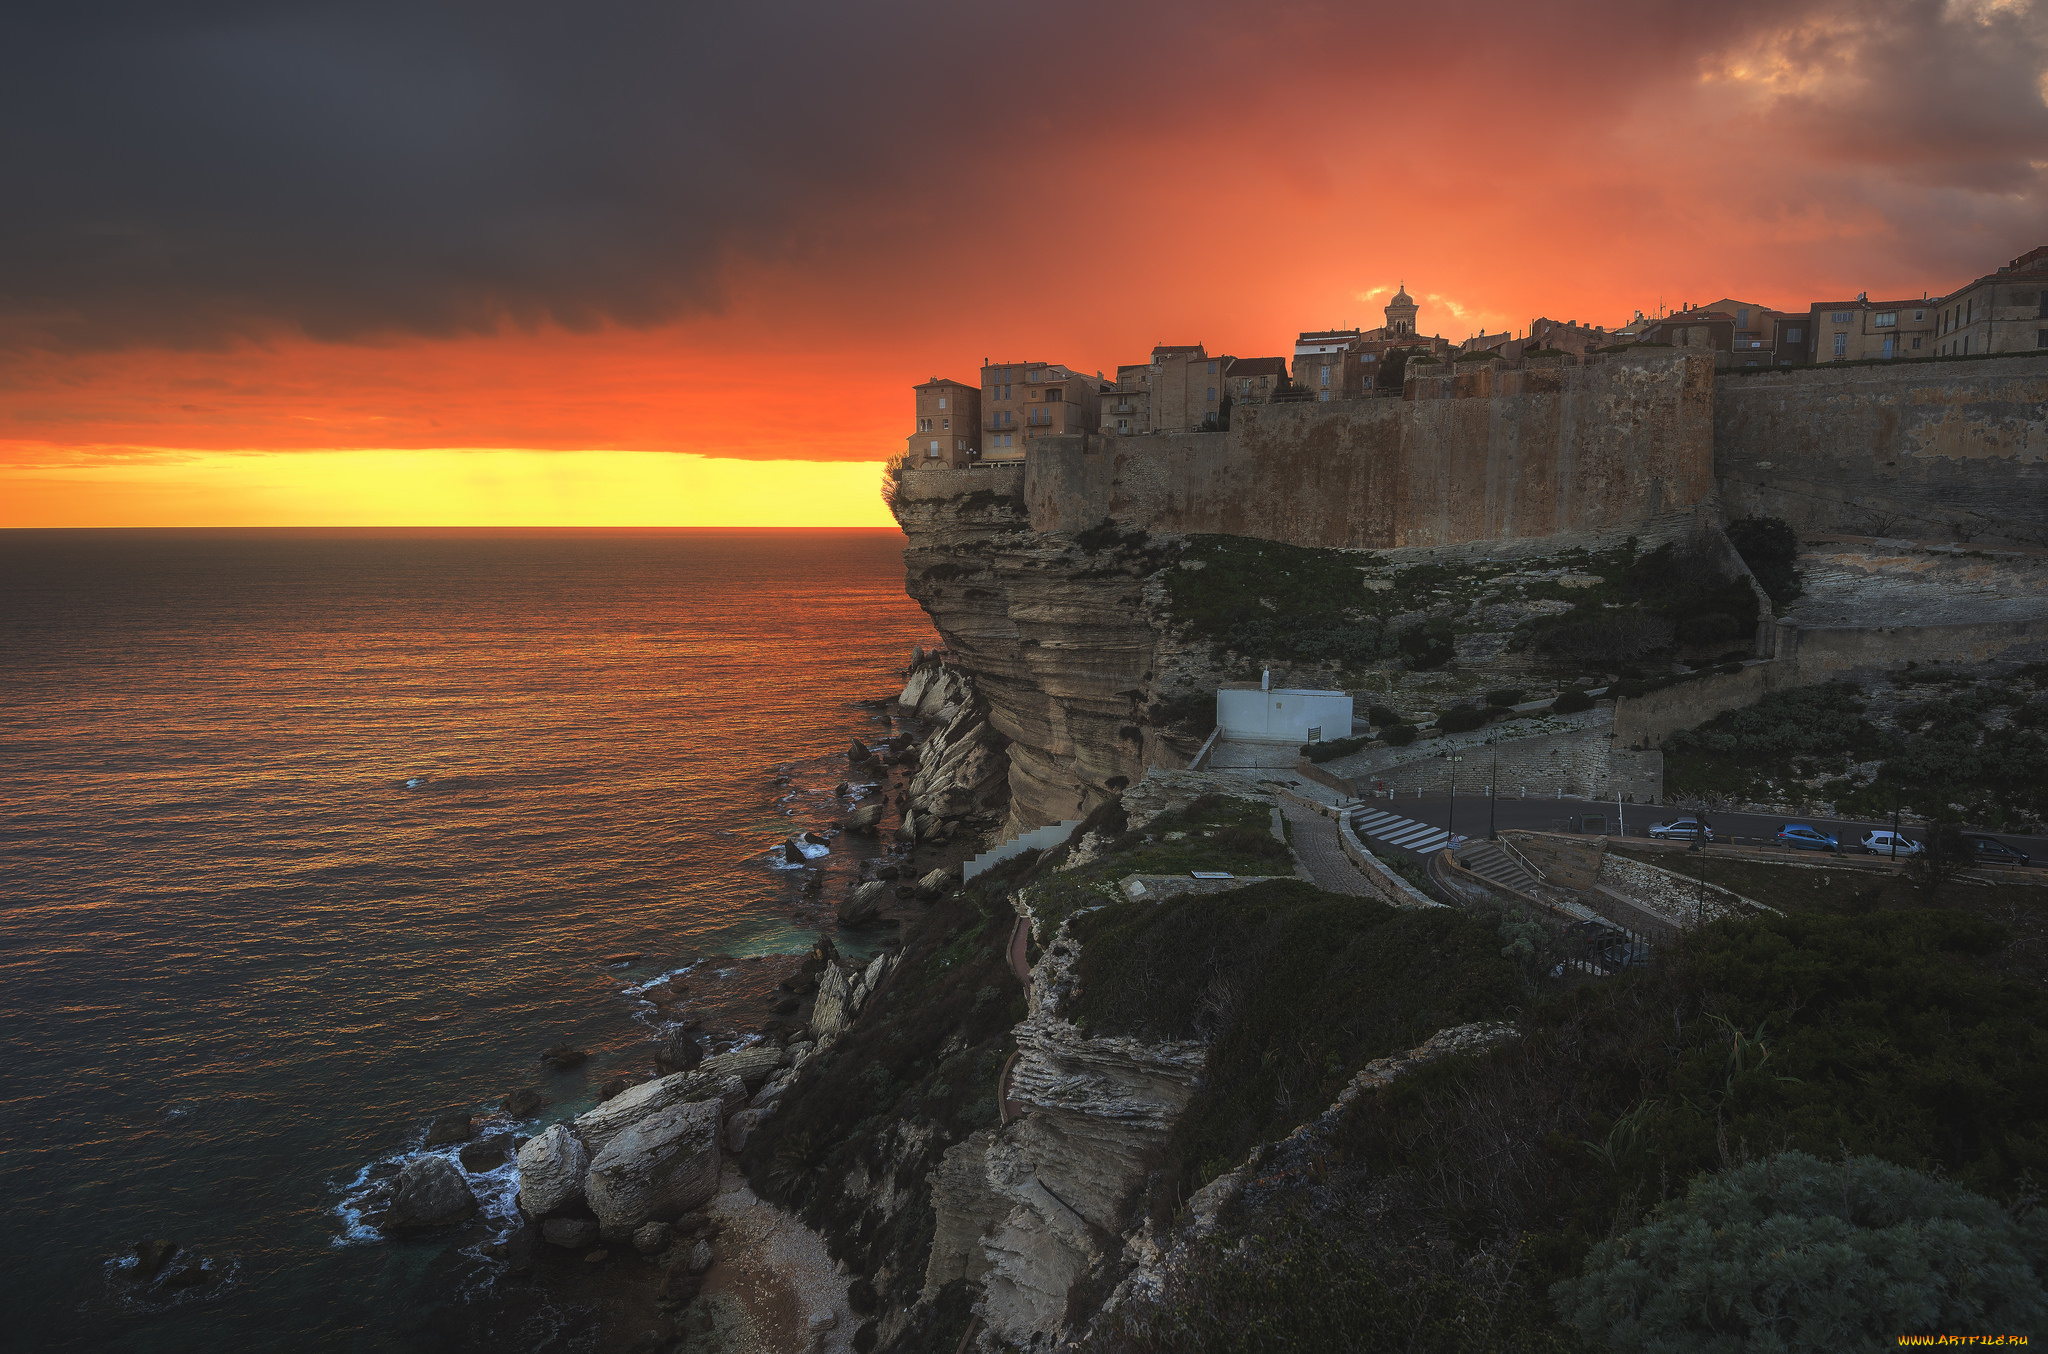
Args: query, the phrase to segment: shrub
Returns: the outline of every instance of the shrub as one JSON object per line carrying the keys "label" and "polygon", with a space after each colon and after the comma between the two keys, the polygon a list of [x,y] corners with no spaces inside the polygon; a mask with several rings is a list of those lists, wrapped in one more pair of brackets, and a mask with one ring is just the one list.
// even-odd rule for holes
{"label": "shrub", "polygon": [[1492,691],[1486,694],[1485,700],[1489,705],[1499,707],[1510,707],[1522,702],[1526,696],[1524,690],[1511,688]]}
{"label": "shrub", "polygon": [[1494,713],[1489,707],[1459,706],[1446,711],[1439,716],[1436,722],[1438,729],[1447,733],[1465,732],[1479,728],[1489,722]]}
{"label": "shrub", "polygon": [[1403,720],[1400,714],[1388,707],[1378,704],[1370,704],[1367,708],[1367,717],[1370,725],[1376,728],[1384,726],[1400,724]]}
{"label": "shrub", "polygon": [[1406,666],[1412,670],[1429,670],[1443,667],[1454,655],[1452,628],[1446,620],[1432,619],[1410,627],[1401,633],[1398,640],[1398,647]]}
{"label": "shrub", "polygon": [[1553,660],[1582,664],[1617,665],[1634,661],[1670,647],[1676,634],[1672,622],[1652,613],[1634,609],[1610,610],[1602,609],[1579,612],[1538,638],[1537,650]]}
{"label": "shrub", "polygon": [[1303,746],[1302,752],[1313,763],[1320,764],[1352,753],[1362,748],[1372,740],[1368,735],[1334,740],[1329,740]]}
{"label": "shrub", "polygon": [[1676,625],[1675,638],[1681,644],[1693,649],[1709,649],[1718,651],[1746,637],[1741,623],[1736,617],[1724,612],[1710,612],[1680,620]]}
{"label": "shrub", "polygon": [[1728,524],[1726,534],[1760,585],[1775,604],[1782,606],[1801,595],[1803,588],[1796,564],[1800,544],[1796,533],[1784,520],[1774,517],[1745,516]]}
{"label": "shrub", "polygon": [[1572,689],[1561,693],[1552,704],[1553,712],[1561,714],[1577,713],[1593,708],[1595,701],[1581,689]]}
{"label": "shrub", "polygon": [[1685,1197],[1666,1206],[1655,1220],[1593,1247],[1582,1278],[1553,1285],[1554,1300],[1580,1330],[1617,1351],[1826,1351],[1891,1345],[1901,1334],[1967,1330],[2031,1330],[2048,1320],[2048,1215],[2017,1221],[1990,1200],[1927,1175],[1865,1155],[1830,1163],[1801,1152],[1789,1152],[1694,1180]]}
{"label": "shrub", "polygon": [[1413,742],[1419,734],[1415,726],[1407,724],[1397,724],[1382,730],[1380,736],[1391,746],[1405,746]]}
{"label": "shrub", "polygon": [[1122,532],[1112,519],[1105,517],[1101,523],[1076,534],[1075,541],[1087,554],[1093,555],[1106,548],[1121,547],[1135,548],[1143,545],[1148,538],[1148,533],[1140,528],[1127,533]]}

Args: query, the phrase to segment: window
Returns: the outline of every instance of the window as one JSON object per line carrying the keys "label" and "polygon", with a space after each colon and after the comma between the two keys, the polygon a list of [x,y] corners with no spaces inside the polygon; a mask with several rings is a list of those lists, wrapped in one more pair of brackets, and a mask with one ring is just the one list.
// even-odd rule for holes
{"label": "window", "polygon": [[2039,300],[2039,316],[2042,318],[2048,318],[2048,290],[2044,290],[2040,295]]}
{"label": "window", "polygon": [[1207,365],[1207,374],[1216,374],[1217,370],[1217,362],[1212,360]]}
{"label": "window", "polygon": [[950,430],[950,418],[940,420],[942,430]]}
{"label": "window", "polygon": [[2037,348],[2048,348],[2048,329],[2037,330]]}
{"label": "window", "polygon": [[1326,366],[1321,369],[1320,385],[1326,390],[1330,385],[1330,369]]}
{"label": "window", "polygon": [[947,397],[943,396],[939,396],[938,407],[943,410],[947,407]]}
{"label": "window", "polygon": [[1787,342],[1796,344],[1802,340],[1803,330],[1798,327],[1793,327],[1787,330]]}
{"label": "window", "polygon": [[1911,345],[1912,349],[1917,350],[1921,348],[1922,344],[1922,338],[1916,335],[1912,340]]}
{"label": "window", "polygon": [[1961,353],[1966,356],[1970,351],[1970,337],[1967,336],[1962,340]]}
{"label": "window", "polygon": [[1844,311],[1837,311],[1832,313],[1831,318],[1832,322],[1837,323],[1849,323],[1853,318],[1852,312]]}
{"label": "window", "polygon": [[1749,310],[1745,307],[1740,307],[1737,311],[1737,327],[1741,329],[1747,329],[1749,326]]}
{"label": "window", "polygon": [[928,457],[934,458],[940,456],[940,446],[938,440],[934,440],[929,443]]}
{"label": "window", "polygon": [[1216,398],[1216,387],[1207,387],[1206,398],[1208,402],[1215,402]]}
{"label": "window", "polygon": [[1883,339],[1882,357],[1889,359],[1895,356],[1896,336],[1888,335]]}
{"label": "window", "polygon": [[1833,356],[1837,359],[1843,358],[1846,353],[1846,333],[1838,332],[1834,335],[1833,344]]}
{"label": "window", "polygon": [[1925,310],[1915,310],[1913,313],[1913,320],[1917,323],[1925,320]]}
{"label": "window", "polygon": [[1056,387],[1047,389],[1044,393],[1044,399],[1048,401],[1059,401],[1063,400],[1063,389]]}
{"label": "window", "polygon": [[1129,433],[1129,419],[1119,419],[1117,424],[1119,433]]}
{"label": "window", "polygon": [[1897,312],[1882,312],[1875,315],[1873,322],[1875,327],[1895,327],[1898,320]]}

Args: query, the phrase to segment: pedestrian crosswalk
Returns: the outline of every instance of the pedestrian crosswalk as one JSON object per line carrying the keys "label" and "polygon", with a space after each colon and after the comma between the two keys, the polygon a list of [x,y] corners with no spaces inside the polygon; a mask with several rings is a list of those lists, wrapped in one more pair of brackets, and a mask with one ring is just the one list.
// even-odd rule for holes
{"label": "pedestrian crosswalk", "polygon": [[1354,826],[1360,834],[1402,849],[1424,854],[1449,846],[1454,848],[1467,840],[1464,836],[1450,833],[1441,827],[1420,822],[1385,811],[1359,810],[1353,818]]}

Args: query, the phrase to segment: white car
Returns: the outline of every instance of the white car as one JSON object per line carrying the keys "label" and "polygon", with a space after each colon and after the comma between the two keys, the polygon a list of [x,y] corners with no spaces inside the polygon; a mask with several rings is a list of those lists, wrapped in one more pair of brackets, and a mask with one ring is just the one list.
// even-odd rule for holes
{"label": "white car", "polygon": [[1922,844],[1893,831],[1879,829],[1867,833],[1861,841],[1862,849],[1869,854],[1897,855],[1903,857],[1922,853],[1924,849]]}

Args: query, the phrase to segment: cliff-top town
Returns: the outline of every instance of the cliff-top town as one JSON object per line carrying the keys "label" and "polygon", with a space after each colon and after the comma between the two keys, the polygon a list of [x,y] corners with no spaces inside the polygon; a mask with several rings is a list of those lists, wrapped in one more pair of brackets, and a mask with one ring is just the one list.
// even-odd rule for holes
{"label": "cliff-top town", "polygon": [[1836,362],[1903,361],[2048,349],[2048,246],[2039,246],[1945,294],[1899,299],[1816,300],[1802,310],[1786,310],[1728,297],[1650,317],[1641,312],[1615,328],[1537,316],[1523,332],[1475,333],[1461,341],[1421,332],[1421,307],[1402,285],[1384,307],[1385,324],[1371,329],[1301,330],[1291,357],[1210,354],[1201,343],[1156,345],[1146,362],[1118,365],[1113,378],[1049,360],[984,363],[978,385],[935,376],[915,387],[915,424],[902,465],[914,469],[948,469],[1022,461],[1033,439],[1082,433],[1123,436],[1223,429],[1233,407],[1287,401],[1347,400],[1402,392],[1405,366],[1492,358],[1516,367],[1533,357],[1581,364],[1639,345],[1709,350],[1718,367],[1793,367]]}

